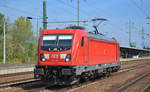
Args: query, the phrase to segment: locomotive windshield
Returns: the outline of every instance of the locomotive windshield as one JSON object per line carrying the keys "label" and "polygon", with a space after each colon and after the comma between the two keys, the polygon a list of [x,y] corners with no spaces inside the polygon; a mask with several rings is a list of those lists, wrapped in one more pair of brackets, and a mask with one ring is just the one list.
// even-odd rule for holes
{"label": "locomotive windshield", "polygon": [[67,34],[62,34],[64,35],[61,34],[59,35],[44,35],[42,39],[41,49],[43,50],[50,51],[63,51],[71,49],[72,43],[72,41],[73,35]]}

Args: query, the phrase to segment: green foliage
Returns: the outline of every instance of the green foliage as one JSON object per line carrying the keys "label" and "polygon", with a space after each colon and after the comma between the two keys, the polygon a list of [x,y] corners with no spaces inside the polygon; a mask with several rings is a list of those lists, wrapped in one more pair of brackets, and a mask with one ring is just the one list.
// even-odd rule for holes
{"label": "green foliage", "polygon": [[145,47],[147,48],[143,48],[149,50],[150,50],[150,47]]}
{"label": "green foliage", "polygon": [[[35,58],[36,52],[36,44],[28,43],[28,41],[35,41],[35,39],[32,29],[32,25],[30,21],[28,20],[25,19],[27,18],[20,16],[22,17],[20,17],[13,23],[9,25],[6,26],[10,28],[6,28],[6,57],[7,57],[6,59],[7,63],[12,63],[16,62],[21,63],[19,62],[25,63],[35,61],[36,57]],[[3,57],[3,37],[2,32],[3,34],[3,28],[0,23],[0,30],[1,35],[0,42],[0,62],[2,61]],[[4,16],[3,14],[0,14],[0,22],[2,22],[1,17],[1,16],[5,17]]]}
{"label": "green foliage", "polygon": [[[11,58],[14,58],[13,62],[14,61],[18,62],[16,61],[26,62],[30,61],[33,57],[34,54],[35,56],[35,52],[32,52],[36,50],[33,50],[35,46],[30,43],[25,42],[29,40],[34,40],[34,36],[33,35],[31,22],[25,19],[27,18],[24,17],[19,17],[14,23],[13,27],[11,31],[12,38],[11,42],[12,42],[11,44],[13,48],[12,54],[11,52],[10,55],[7,56],[14,56]],[[31,54],[33,55],[30,55]]]}
{"label": "green foliage", "polygon": [[4,21],[3,23],[4,19],[4,15],[0,13],[0,63],[3,59],[3,29]]}
{"label": "green foliage", "polygon": [[3,25],[4,15],[0,13],[0,35],[2,35],[3,29]]}
{"label": "green foliage", "polygon": [[134,48],[136,48],[136,44],[137,43],[133,42],[129,44],[131,45],[130,46]]}

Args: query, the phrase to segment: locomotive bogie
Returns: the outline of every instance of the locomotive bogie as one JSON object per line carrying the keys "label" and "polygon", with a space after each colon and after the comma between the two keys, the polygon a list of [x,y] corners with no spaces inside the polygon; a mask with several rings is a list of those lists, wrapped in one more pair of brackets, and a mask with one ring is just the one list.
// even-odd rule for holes
{"label": "locomotive bogie", "polygon": [[40,65],[36,66],[36,67],[34,75],[36,79],[46,80],[47,81],[52,82],[52,84],[59,85],[69,85],[74,83],[79,82],[80,79],[87,81],[88,80],[94,78],[98,76],[105,76],[108,72],[108,74],[114,72],[118,71],[119,69],[120,63],[116,62],[118,63],[105,64],[97,65],[87,65],[71,66],[38,66]]}

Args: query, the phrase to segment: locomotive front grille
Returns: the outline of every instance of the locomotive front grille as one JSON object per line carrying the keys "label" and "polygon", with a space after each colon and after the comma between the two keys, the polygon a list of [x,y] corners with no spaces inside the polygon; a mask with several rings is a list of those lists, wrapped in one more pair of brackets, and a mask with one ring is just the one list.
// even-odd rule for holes
{"label": "locomotive front grille", "polygon": [[62,75],[71,75],[72,73],[71,69],[62,69]]}
{"label": "locomotive front grille", "polygon": [[73,74],[77,71],[72,67],[64,66],[36,66],[35,71],[34,69],[35,74],[42,75],[46,75],[44,74],[49,75],[56,75],[60,76],[65,75],[75,75]]}

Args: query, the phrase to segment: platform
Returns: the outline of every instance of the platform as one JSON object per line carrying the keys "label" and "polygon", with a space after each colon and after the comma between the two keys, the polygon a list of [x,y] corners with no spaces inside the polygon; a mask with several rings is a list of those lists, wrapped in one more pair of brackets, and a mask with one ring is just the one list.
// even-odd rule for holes
{"label": "platform", "polygon": [[9,74],[15,73],[26,72],[33,71],[34,70],[34,66],[36,65],[33,64],[1,64],[0,67],[0,75]]}

